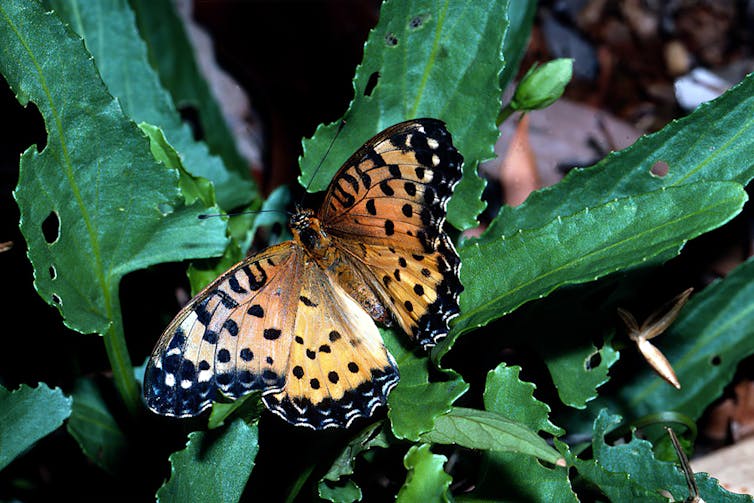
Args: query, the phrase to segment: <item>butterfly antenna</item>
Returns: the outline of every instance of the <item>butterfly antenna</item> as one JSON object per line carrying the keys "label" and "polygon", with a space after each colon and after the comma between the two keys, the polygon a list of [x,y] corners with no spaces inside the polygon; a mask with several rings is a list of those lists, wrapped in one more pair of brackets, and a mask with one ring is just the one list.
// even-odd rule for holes
{"label": "butterfly antenna", "polygon": [[341,120],[337,130],[328,147],[324,155],[315,169],[310,179],[305,188],[305,190],[308,194],[309,188],[330,152],[337,138],[343,129],[346,124],[346,120],[342,119]]}
{"label": "butterfly antenna", "polygon": [[197,218],[201,220],[207,219],[211,217],[220,217],[225,216],[229,217],[242,215],[247,214],[273,213],[287,213],[282,210],[269,209],[265,210],[252,210],[242,211],[227,213],[203,214],[197,215]]}

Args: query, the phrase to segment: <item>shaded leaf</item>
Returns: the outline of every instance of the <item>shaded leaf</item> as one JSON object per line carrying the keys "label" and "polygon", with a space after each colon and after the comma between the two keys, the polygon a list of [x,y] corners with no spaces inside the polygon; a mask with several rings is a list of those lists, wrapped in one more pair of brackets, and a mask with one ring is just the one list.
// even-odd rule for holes
{"label": "shaded leaf", "polygon": [[73,400],[72,413],[67,425],[68,432],[74,437],[86,456],[100,467],[112,474],[118,473],[123,467],[127,442],[126,438],[105,404],[101,395],[95,384],[91,380],[82,378],[76,381],[72,395]]}
{"label": "shaded leaf", "polygon": [[170,479],[157,491],[157,501],[164,502],[209,501],[238,501],[241,495],[255,463],[255,458],[259,448],[258,441],[258,429],[256,425],[249,426],[243,420],[237,419],[226,428],[204,432],[190,432],[186,448],[170,455],[171,471]]}
{"label": "shaded leaf", "polygon": [[[545,467],[534,457],[515,452],[485,451],[478,484],[472,494],[478,498],[487,498],[497,500],[571,502],[578,501],[571,488],[567,470],[561,466]],[[548,417],[551,409],[544,403],[538,401],[533,397],[534,385],[519,379],[520,367],[508,367],[503,363],[488,373],[484,395],[484,403],[486,409],[523,424],[535,431],[545,431],[554,435],[562,435],[564,431],[551,423]]]}
{"label": "shaded leaf", "polygon": [[[679,465],[675,463],[660,461],[655,459],[650,442],[632,437],[630,442],[610,445],[605,442],[605,435],[622,421],[620,416],[610,415],[603,409],[595,421],[592,451],[594,455],[594,460],[582,460],[565,451],[566,461],[578,470],[579,474],[596,484],[612,501],[667,501],[667,498],[660,496],[660,491],[669,491],[677,502],[689,496],[685,479]],[[752,501],[749,496],[730,493],[719,486],[718,482],[705,474],[696,474],[695,479],[699,488],[702,499],[706,501]],[[563,444],[556,444],[563,451]]]}
{"label": "shaded leaf", "polygon": [[544,359],[557,390],[560,400],[565,404],[578,409],[586,408],[586,403],[598,396],[597,388],[609,380],[608,374],[610,367],[619,360],[620,354],[607,341],[599,350],[590,343],[573,347],[566,351],[549,354],[546,348],[540,348]]}
{"label": "shaded leaf", "polygon": [[[50,5],[84,40],[110,93],[117,98],[125,113],[136,123],[145,122],[159,126],[165,135],[178,152],[183,164],[192,174],[212,181],[216,190],[219,204],[222,208],[230,209],[249,202],[256,192],[247,172],[228,171],[219,157],[211,155],[206,145],[193,139],[193,134],[188,124],[184,124],[169,95],[160,83],[157,75],[148,62],[146,45],[139,35],[134,14],[126,0],[101,0],[97,4],[57,0],[47,0]],[[166,6],[170,7],[170,2],[162,2]]]}
{"label": "shaded leaf", "polygon": [[318,487],[318,492],[320,497],[329,501],[336,502],[361,500],[362,494],[360,489],[356,483],[348,477],[354,473],[354,465],[358,456],[375,447],[385,448],[389,446],[383,423],[376,423],[369,426],[359,433],[353,440],[349,442],[333,463],[329,470],[320,480]]}
{"label": "shaded leaf", "polygon": [[618,399],[626,414],[636,417],[658,411],[673,410],[698,419],[707,406],[719,397],[732,378],[740,361],[754,352],[754,260],[750,258],[723,279],[717,281],[691,298],[676,321],[657,343],[672,365],[683,387],[681,391],[673,389],[647,369],[639,373],[634,381],[620,389]]}
{"label": "shaded leaf", "polygon": [[[172,2],[164,1],[155,2],[150,0],[129,0],[129,4],[134,11],[140,33],[147,45],[149,60],[159,75],[160,81],[172,96],[173,102],[177,108],[182,109],[190,107],[196,110],[201,124],[201,128],[211,152],[220,156],[229,170],[235,173],[231,179],[239,175],[244,182],[235,197],[248,201],[258,197],[256,193],[257,188],[253,185],[250,194],[244,193],[248,178],[248,164],[239,154],[233,137],[217,102],[207,82],[199,69],[194,55],[194,51]],[[233,192],[229,181],[227,190]]]}
{"label": "shaded leaf", "polygon": [[479,483],[471,495],[478,499],[492,501],[540,501],[570,503],[575,503],[579,501],[571,486],[567,469],[560,466],[545,467],[535,457],[523,455],[513,452],[485,452],[485,464],[480,474]]}
{"label": "shaded leaf", "polygon": [[253,392],[229,403],[219,402],[213,402],[210,415],[208,419],[208,429],[215,429],[223,426],[228,418],[233,417],[237,417],[245,421],[247,424],[252,425],[258,421],[264,408],[261,399],[261,392]]}
{"label": "shaded leaf", "polygon": [[18,389],[11,392],[0,386],[0,471],[19,455],[31,447],[34,443],[59,427],[71,414],[71,398],[65,396],[59,388],[50,389],[45,383],[40,383],[35,389],[22,384]]}
{"label": "shaded leaf", "polygon": [[[395,436],[402,439],[417,441],[421,434],[432,429],[437,417],[449,411],[454,401],[468,390],[468,385],[456,372],[445,371],[446,381],[429,382],[430,360],[427,356],[420,356],[405,347],[396,337],[396,332],[380,329],[386,345],[398,364],[400,373],[400,380],[389,396],[388,401],[389,409],[388,413]],[[402,334],[397,337],[406,337]]]}

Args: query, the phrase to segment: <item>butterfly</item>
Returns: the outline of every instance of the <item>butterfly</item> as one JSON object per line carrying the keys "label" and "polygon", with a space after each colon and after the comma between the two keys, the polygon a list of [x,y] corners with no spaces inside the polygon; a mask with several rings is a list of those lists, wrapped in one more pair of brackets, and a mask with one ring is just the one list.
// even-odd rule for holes
{"label": "butterfly", "polygon": [[258,389],[267,408],[292,424],[313,428],[348,427],[358,417],[370,417],[400,379],[397,364],[383,343],[375,321],[387,326],[398,325],[410,338],[428,350],[449,333],[449,321],[458,314],[460,258],[443,229],[447,202],[461,177],[463,160],[443,122],[425,118],[399,123],[382,131],[359,148],[333,177],[319,211],[297,208],[288,223],[294,238],[268,248],[239,262],[200,292],[178,314],[159,339],[145,370],[144,391],[147,407],[159,414],[178,417],[196,416],[222,395],[233,400]]}

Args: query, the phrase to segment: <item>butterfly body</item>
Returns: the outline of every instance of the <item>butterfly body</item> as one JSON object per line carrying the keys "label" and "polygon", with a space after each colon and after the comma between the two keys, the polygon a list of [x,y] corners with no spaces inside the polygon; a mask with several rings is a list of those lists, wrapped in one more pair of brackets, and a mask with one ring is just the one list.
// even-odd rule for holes
{"label": "butterfly body", "polygon": [[426,349],[448,333],[448,321],[458,313],[458,296],[462,288],[458,279],[460,261],[449,238],[442,230],[447,200],[460,177],[462,161],[441,121],[420,119],[394,125],[371,139],[349,159],[333,178],[320,210],[298,209],[288,221],[294,239],[271,247],[240,262],[198,294],[168,326],[154,350],[145,375],[145,394],[149,408],[161,414],[180,417],[193,416],[207,408],[219,393],[233,399],[261,389],[265,406],[291,423],[318,429],[347,426],[358,417],[369,417],[398,381],[398,367],[383,344],[374,321],[388,326],[394,323]]}

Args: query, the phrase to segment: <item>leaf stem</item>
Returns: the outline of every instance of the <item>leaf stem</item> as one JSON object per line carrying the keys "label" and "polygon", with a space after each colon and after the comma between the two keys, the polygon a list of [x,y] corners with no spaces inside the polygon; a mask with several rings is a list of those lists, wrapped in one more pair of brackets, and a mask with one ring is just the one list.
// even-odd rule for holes
{"label": "leaf stem", "polygon": [[[114,383],[127,409],[132,416],[136,416],[141,406],[141,402],[139,394],[139,388],[133,372],[133,367],[127,347],[121,317],[114,317],[108,330],[103,334],[103,338],[106,351],[112,370]],[[113,306],[112,313],[120,313],[119,299],[117,294],[110,296],[117,305]]]}
{"label": "leaf stem", "polygon": [[505,107],[503,107],[498,116],[496,120],[496,125],[499,127],[506,119],[512,115],[515,110],[512,108],[509,102]]}

